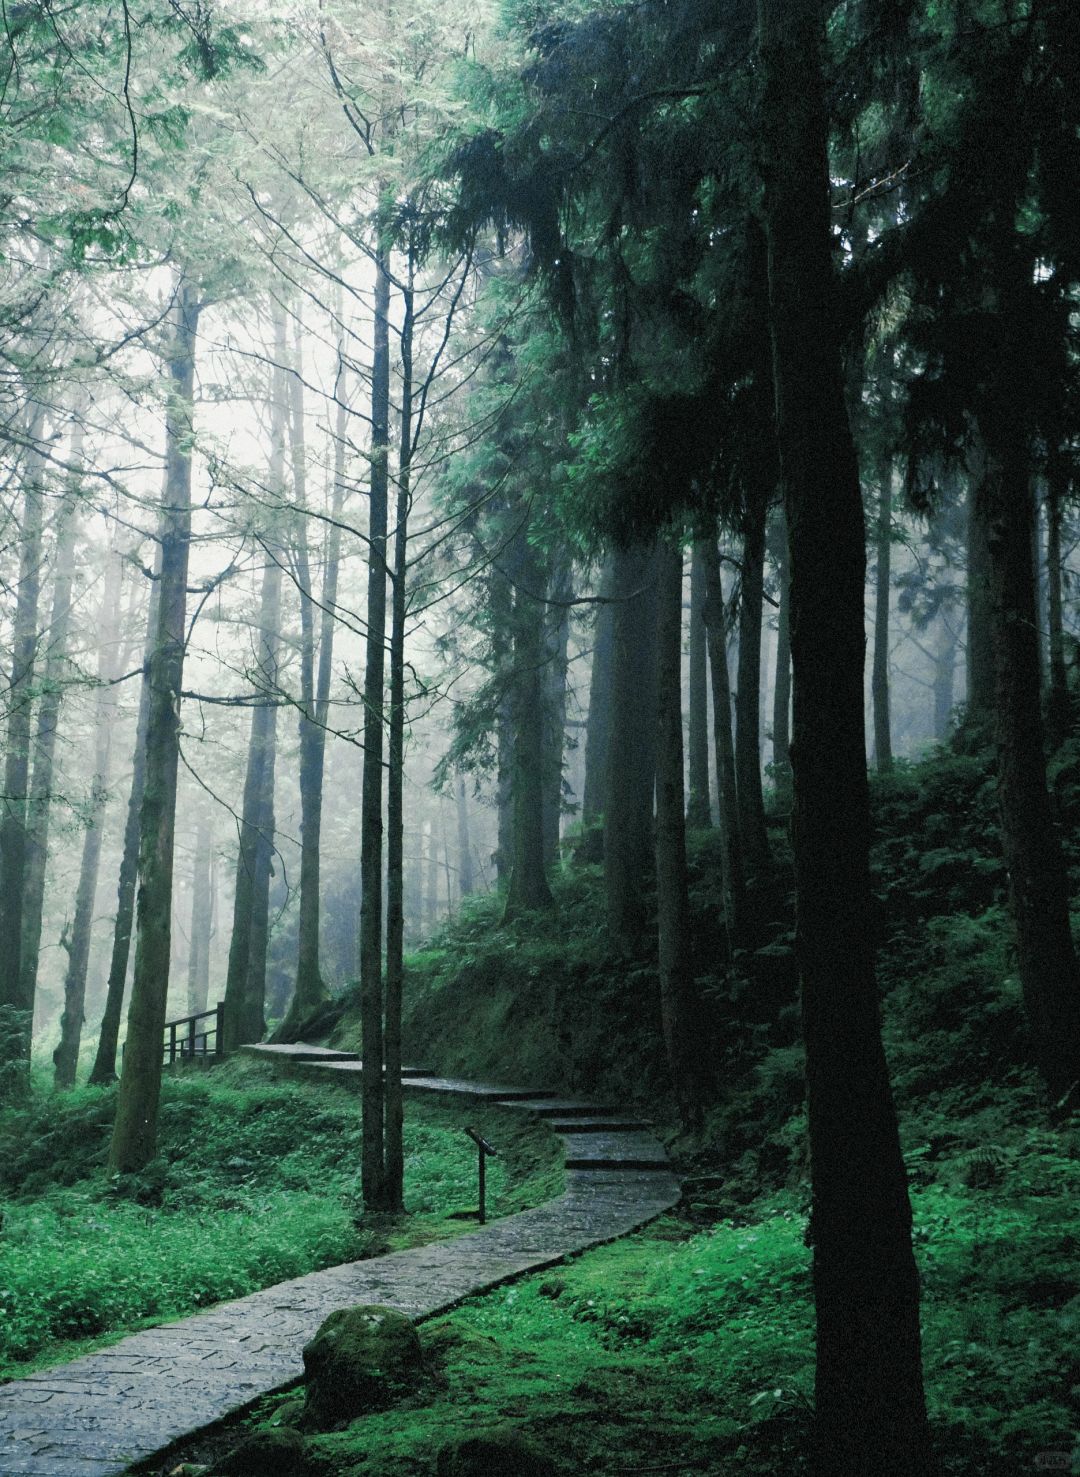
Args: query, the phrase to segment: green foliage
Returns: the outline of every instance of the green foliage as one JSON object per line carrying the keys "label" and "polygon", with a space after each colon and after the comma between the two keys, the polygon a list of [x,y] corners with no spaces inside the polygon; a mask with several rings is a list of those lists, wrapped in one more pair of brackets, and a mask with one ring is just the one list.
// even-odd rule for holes
{"label": "green foliage", "polygon": [[[115,1090],[83,1088],[71,1094],[36,1097],[27,1109],[0,1114],[0,1191],[5,1197],[0,1243],[0,1366],[9,1375],[25,1360],[56,1354],[53,1344],[133,1327],[145,1319],[168,1319],[318,1268],[386,1250],[386,1238],[360,1223],[360,1120],[358,1099],[335,1084],[269,1081],[261,1065],[235,1062],[206,1074],[167,1077],[163,1086],[158,1157],[141,1175],[106,1178],[105,1165],[115,1103]],[[466,1226],[455,1214],[476,1209],[475,1150],[458,1125],[428,1107],[407,1105],[405,1202],[414,1215],[391,1240],[404,1245],[455,1233]],[[503,1152],[489,1167],[489,1207],[497,1215],[558,1191],[555,1142],[528,1124],[482,1124]]]}

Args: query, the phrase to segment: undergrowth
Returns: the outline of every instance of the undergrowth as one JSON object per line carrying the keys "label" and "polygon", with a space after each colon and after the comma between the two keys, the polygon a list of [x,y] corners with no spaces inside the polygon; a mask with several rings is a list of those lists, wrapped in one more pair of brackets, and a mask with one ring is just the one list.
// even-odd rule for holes
{"label": "undergrowth", "polygon": [[[25,1372],[27,1361],[53,1360],[75,1351],[65,1344],[172,1318],[313,1270],[468,1229],[463,1215],[476,1207],[476,1150],[455,1117],[424,1105],[406,1105],[406,1220],[364,1223],[359,1189],[360,1117],[357,1097],[335,1084],[273,1080],[261,1064],[238,1061],[202,1074],[167,1077],[163,1086],[158,1157],[138,1176],[108,1177],[105,1167],[115,1099],[113,1088],[36,1097],[31,1110],[0,1115],[0,1377]],[[471,1114],[503,1150],[488,1166],[490,1213],[501,1214],[547,1198],[559,1185],[555,1142],[529,1125]]]}

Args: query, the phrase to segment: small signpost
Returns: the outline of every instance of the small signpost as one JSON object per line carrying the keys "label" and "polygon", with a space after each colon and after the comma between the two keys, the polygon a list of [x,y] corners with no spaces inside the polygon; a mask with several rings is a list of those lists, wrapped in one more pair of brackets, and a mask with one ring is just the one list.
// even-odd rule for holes
{"label": "small signpost", "polygon": [[486,1224],[486,1157],[498,1155],[498,1151],[472,1127],[468,1127],[464,1130],[477,1146],[478,1150],[478,1178],[479,1182],[478,1199],[479,1208],[478,1217],[480,1224]]}

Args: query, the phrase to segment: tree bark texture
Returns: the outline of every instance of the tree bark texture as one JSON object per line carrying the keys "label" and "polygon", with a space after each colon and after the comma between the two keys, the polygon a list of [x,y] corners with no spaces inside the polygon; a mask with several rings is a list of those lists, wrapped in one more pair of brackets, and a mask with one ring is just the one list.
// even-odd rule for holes
{"label": "tree bark texture", "polygon": [[658,947],[662,1026],[667,1057],[681,1117],[688,1127],[700,1118],[702,1098],[701,1068],[703,1051],[701,1023],[694,1008],[694,995],[685,830],[682,701],[682,608],[683,560],[681,548],[662,539],[657,554],[657,700],[655,865],[657,885]]}
{"label": "tree bark texture", "polygon": [[545,865],[549,870],[558,863],[561,825],[567,706],[569,621],[569,604],[572,594],[571,573],[568,556],[559,555],[551,582],[552,605],[547,608],[544,619],[546,654],[543,676],[545,721],[543,774],[544,778],[543,824]]}
{"label": "tree bark texture", "polygon": [[536,555],[523,533],[516,540],[513,580],[513,675],[511,695],[513,734],[513,860],[503,920],[554,906],[547,878],[544,823],[545,813],[545,738],[550,716],[545,703],[546,648],[543,615],[536,596],[547,584]]}
{"label": "tree bark texture", "polygon": [[613,938],[631,945],[640,939],[645,919],[644,892],[653,861],[653,808],[656,762],[656,544],[652,543],[614,551],[612,568],[614,621],[610,721],[608,741],[605,800],[604,872],[608,926]]}
{"label": "tree bark texture", "polygon": [[182,679],[186,636],[186,591],[191,528],[191,460],[192,404],[199,305],[192,285],[181,282],[167,390],[166,427],[166,473],[163,506],[157,631],[150,662],[145,781],[140,816],[135,968],[125,1051],[108,1165],[113,1172],[138,1172],[153,1158],[156,1143],[170,959],[172,882]]}
{"label": "tree bark texture", "polygon": [[382,948],[384,835],[383,822],[384,712],[389,454],[389,347],[390,267],[388,247],[380,243],[375,253],[375,306],[372,375],[366,662],[364,684],[363,765],[361,811],[360,997],[362,1073],[362,1195],[368,1211],[381,1211],[386,1205],[384,1054],[384,1004]]}
{"label": "tree bark texture", "polygon": [[918,1277],[912,1251],[910,1203],[880,1029],[873,949],[863,683],[864,645],[865,529],[856,457],[846,411],[833,277],[820,10],[815,0],[758,0],[763,91],[761,133],[774,385],[791,561],[791,636],[794,670],[793,817],[797,902],[797,952],[801,977],[812,1184],[813,1281],[816,1310],[816,1467],[831,1477],[914,1477],[931,1469],[921,1366]]}
{"label": "tree bark texture", "polygon": [[689,627],[689,700],[687,757],[688,761],[688,794],[686,816],[687,825],[698,828],[708,827],[711,822],[709,770],[707,646],[704,612],[706,595],[703,551],[697,541],[693,547],[691,564]]}
{"label": "tree bark texture", "polygon": [[90,820],[84,835],[76,893],[74,918],[68,942],[60,1041],[53,1055],[55,1088],[64,1090],[75,1085],[85,1008],[86,983],[103,834],[117,694],[113,679],[119,675],[117,658],[120,629],[120,604],[123,567],[114,549],[110,551],[98,628],[100,633],[98,671],[102,683],[97,702],[95,751],[90,800]]}
{"label": "tree bark texture", "polygon": [[200,1014],[207,1009],[209,993],[209,953],[213,930],[212,835],[210,815],[204,806],[197,817],[192,872],[192,892],[187,991],[188,1014]]}
{"label": "tree bark texture", "polygon": [[615,612],[611,599],[613,590],[611,565],[609,561],[600,578],[599,593],[602,601],[595,620],[588,711],[585,742],[585,769],[582,802],[582,821],[584,830],[596,826],[603,818],[607,777],[607,750],[610,731],[612,670]]}
{"label": "tree bark texture", "polygon": [[475,890],[476,885],[472,849],[469,805],[465,775],[458,774],[455,801],[456,806],[459,898],[463,900]]}
{"label": "tree bark texture", "polygon": [[726,921],[729,937],[738,932],[746,913],[746,883],[738,805],[732,723],[732,707],[727,652],[727,628],[719,553],[715,535],[700,541],[706,580],[705,621],[713,700],[715,764],[718,780],[718,812],[722,843],[722,883],[724,894]]}
{"label": "tree bark texture", "polygon": [[28,447],[22,471],[24,488],[19,571],[12,636],[12,660],[6,696],[7,724],[2,809],[0,813],[0,1101],[28,1090],[34,1001],[25,997],[22,966],[23,904],[27,841],[27,816],[34,675],[38,635],[37,629],[43,547],[43,460],[36,448],[43,431],[44,414],[35,406],[30,413],[27,434]]}

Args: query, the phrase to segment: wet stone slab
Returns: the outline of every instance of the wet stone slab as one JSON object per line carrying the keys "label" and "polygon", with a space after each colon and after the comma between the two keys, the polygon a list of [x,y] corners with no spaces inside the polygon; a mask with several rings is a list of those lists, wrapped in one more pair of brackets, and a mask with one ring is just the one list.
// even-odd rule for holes
{"label": "wet stone slab", "polygon": [[[301,1349],[332,1310],[354,1303],[382,1303],[418,1320],[448,1310],[465,1299],[641,1227],[678,1202],[681,1188],[658,1141],[645,1131],[605,1132],[576,1122],[566,1130],[567,1166],[565,1193],[541,1207],[504,1218],[453,1240],[324,1270],[218,1306],[177,1323],[140,1331],[108,1348],[0,1387],[0,1477],[110,1477],[302,1377]],[[428,1076],[402,1081],[406,1090],[474,1102],[498,1102],[546,1117],[592,1118],[618,1111],[523,1089]],[[300,1045],[254,1049],[257,1056],[356,1073],[361,1067],[355,1055]]]}

